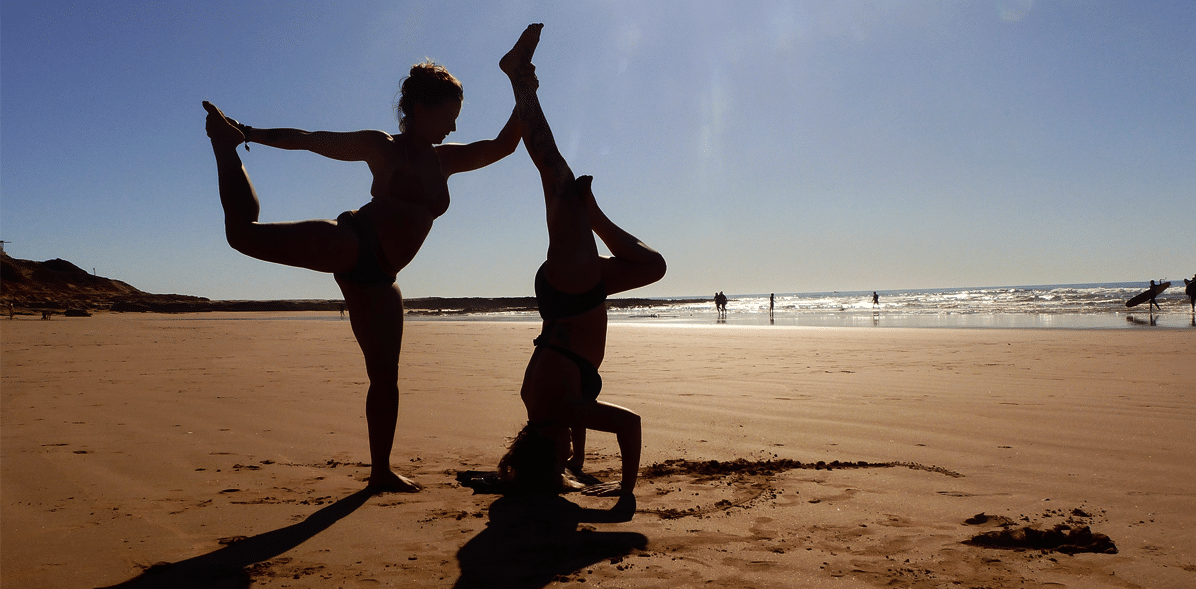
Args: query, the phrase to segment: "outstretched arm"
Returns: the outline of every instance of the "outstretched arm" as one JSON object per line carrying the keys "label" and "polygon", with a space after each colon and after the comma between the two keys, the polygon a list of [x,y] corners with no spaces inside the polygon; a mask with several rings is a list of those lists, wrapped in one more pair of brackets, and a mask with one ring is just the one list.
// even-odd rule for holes
{"label": "outstretched arm", "polygon": [[490,165],[514,152],[521,140],[521,132],[517,115],[514,111],[496,138],[464,144],[442,144],[435,147],[442,171],[446,177],[459,172],[471,171]]}
{"label": "outstretched arm", "polygon": [[393,142],[393,138],[385,132],[374,130],[367,130],[351,132],[310,131],[291,128],[249,128],[245,140],[281,149],[294,150],[306,150],[338,161],[375,161],[380,158],[385,148]]}
{"label": "outstretched arm", "polygon": [[[441,163],[441,169],[446,177],[459,172],[471,171],[490,165],[514,152],[522,138],[524,130],[519,114],[518,104],[503,128],[495,139],[478,141],[467,144],[441,144],[435,148]],[[533,92],[538,86],[538,81],[535,75],[535,67],[529,62],[511,66],[511,76]]]}

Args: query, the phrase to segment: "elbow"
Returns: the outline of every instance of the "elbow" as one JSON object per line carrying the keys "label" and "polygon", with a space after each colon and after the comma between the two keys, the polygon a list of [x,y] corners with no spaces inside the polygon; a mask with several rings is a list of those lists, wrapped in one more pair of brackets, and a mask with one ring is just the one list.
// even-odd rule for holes
{"label": "elbow", "polygon": [[501,147],[502,157],[505,157],[513,154],[519,146],[521,139],[519,136],[515,136],[513,139],[503,143]]}

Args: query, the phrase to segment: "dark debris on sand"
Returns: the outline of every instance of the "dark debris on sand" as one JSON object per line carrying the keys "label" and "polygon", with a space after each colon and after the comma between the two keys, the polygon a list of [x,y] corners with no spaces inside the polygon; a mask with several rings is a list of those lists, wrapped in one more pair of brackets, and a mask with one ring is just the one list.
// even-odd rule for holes
{"label": "dark debris on sand", "polygon": [[1014,521],[1008,517],[1000,515],[990,515],[982,512],[974,516],[965,520],[964,523],[968,525],[983,525],[987,524],[1006,527],[1010,527],[1015,525]]}
{"label": "dark debris on sand", "polygon": [[[1003,529],[978,534],[962,542],[977,547],[1017,550],[1035,550],[1050,551],[1072,554],[1083,552],[1110,554],[1118,553],[1117,547],[1107,535],[1092,532],[1089,525],[1094,520],[1100,519],[1103,510],[1075,508],[1071,509],[1048,509],[1041,516],[1045,518],[1067,518],[1048,529],[1042,529],[1040,522],[1017,527],[1013,519],[1000,515],[990,515],[982,512],[965,520],[964,524],[974,526],[997,526]],[[1024,521],[1031,521],[1024,514],[1020,519]]]}
{"label": "dark debris on sand", "polygon": [[886,462],[880,463],[861,461],[840,461],[804,463],[796,460],[784,459],[753,461],[740,458],[730,461],[692,461],[680,459],[670,460],[648,466],[641,471],[641,478],[655,478],[682,474],[714,477],[732,475],[771,476],[790,470],[831,470],[902,467],[938,473],[957,478],[964,475],[942,468],[907,462]]}
{"label": "dark debris on sand", "polygon": [[1070,554],[1084,552],[1110,554],[1117,554],[1118,550],[1114,543],[1107,535],[1092,532],[1089,526],[1074,527],[1061,523],[1048,530],[1041,530],[1031,526],[1023,526],[1018,528],[1006,529],[978,534],[962,543],[979,547],[1016,550],[1047,550]]}
{"label": "dark debris on sand", "polygon": [[740,458],[729,461],[694,461],[675,459],[653,464],[642,469],[640,473],[641,479],[647,481],[674,476],[691,477],[699,481],[725,478],[746,485],[746,489],[755,490],[748,497],[737,501],[723,499],[707,507],[693,507],[685,509],[640,509],[639,513],[651,513],[667,519],[695,516],[704,516],[738,507],[744,507],[762,498],[775,498],[777,493],[771,487],[770,478],[789,470],[815,470],[824,471],[871,468],[886,468],[901,467],[959,477],[964,476],[944,468],[905,462],[890,462],[878,463],[862,461],[822,461],[805,463],[789,459],[774,459],[755,461]]}

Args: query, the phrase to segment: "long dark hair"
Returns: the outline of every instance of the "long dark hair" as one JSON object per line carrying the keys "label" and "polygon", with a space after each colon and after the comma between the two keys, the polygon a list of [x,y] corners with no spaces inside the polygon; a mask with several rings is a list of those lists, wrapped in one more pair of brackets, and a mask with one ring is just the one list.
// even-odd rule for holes
{"label": "long dark hair", "polygon": [[506,453],[499,462],[498,469],[500,477],[510,483],[513,491],[524,492],[559,492],[561,488],[561,475],[557,468],[557,444],[555,439],[539,431],[539,427],[529,423],[513,439]]}

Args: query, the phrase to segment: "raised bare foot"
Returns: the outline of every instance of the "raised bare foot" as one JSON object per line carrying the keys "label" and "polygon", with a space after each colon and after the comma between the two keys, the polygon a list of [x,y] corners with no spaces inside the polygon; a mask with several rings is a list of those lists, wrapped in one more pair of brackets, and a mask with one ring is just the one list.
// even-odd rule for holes
{"label": "raised bare foot", "polygon": [[589,175],[583,175],[576,178],[573,183],[573,189],[585,205],[589,214],[593,215],[599,213],[596,201],[592,191],[592,187],[593,177]]}
{"label": "raised bare foot", "polygon": [[411,493],[422,491],[422,486],[415,482],[400,475],[391,472],[387,472],[379,475],[371,475],[368,483],[367,488],[376,493],[392,492]]}
{"label": "raised bare foot", "polygon": [[214,145],[230,145],[234,147],[245,142],[245,137],[235,121],[227,117],[213,104],[207,101],[203,101],[203,107],[208,113],[206,120],[206,131]]}
{"label": "raised bare foot", "polygon": [[521,69],[531,65],[531,60],[540,38],[541,29],[545,26],[540,23],[528,25],[512,49],[500,59],[499,65],[501,70],[505,73],[514,81],[521,76]]}
{"label": "raised bare foot", "polygon": [[584,198],[588,200],[593,200],[594,198],[592,191],[592,187],[593,177],[589,175],[580,175],[575,180],[575,187],[578,193]]}

